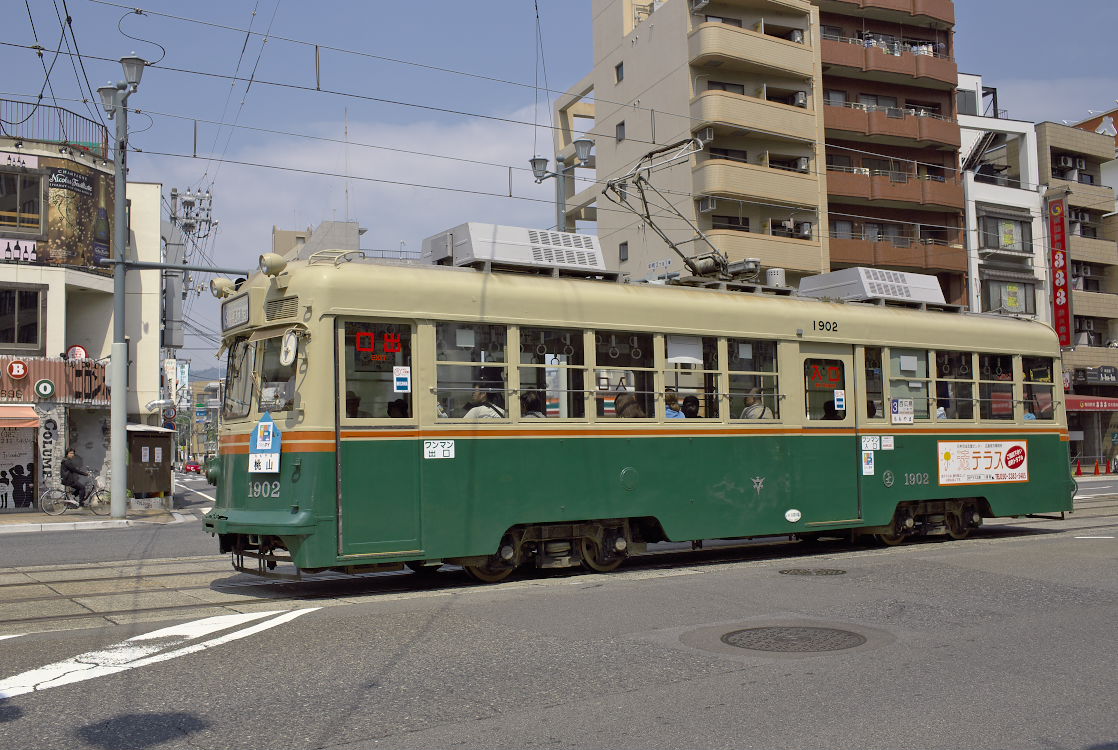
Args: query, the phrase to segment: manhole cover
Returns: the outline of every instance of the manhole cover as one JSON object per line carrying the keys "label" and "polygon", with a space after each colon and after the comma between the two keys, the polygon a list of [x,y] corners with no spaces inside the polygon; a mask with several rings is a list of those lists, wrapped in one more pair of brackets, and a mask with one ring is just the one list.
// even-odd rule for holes
{"label": "manhole cover", "polygon": [[790,575],[815,576],[833,576],[846,574],[846,570],[836,569],[829,569],[823,568],[817,569],[798,568],[794,569],[779,570],[779,574]]}
{"label": "manhole cover", "polygon": [[768,626],[733,631],[721,636],[722,642],[739,648],[773,652],[812,652],[835,651],[857,647],[865,643],[867,638],[857,633],[836,628],[792,626]]}

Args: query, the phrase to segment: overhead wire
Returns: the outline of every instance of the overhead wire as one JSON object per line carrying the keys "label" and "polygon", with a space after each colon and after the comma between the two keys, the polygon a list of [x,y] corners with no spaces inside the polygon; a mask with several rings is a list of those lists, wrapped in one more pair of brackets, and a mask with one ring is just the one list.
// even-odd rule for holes
{"label": "overhead wire", "polygon": [[[58,7],[58,0],[53,0],[53,6],[64,34],[64,38],[67,31],[73,40],[73,53],[70,57],[71,66],[80,92],[84,87],[91,97],[88,101],[83,101],[86,111],[90,113],[91,119],[99,123],[107,129],[107,125],[100,111],[90,106],[90,102],[96,102],[99,98],[94,95],[85,70],[84,64],[72,26],[72,19],[66,6],[66,0],[62,0],[65,11],[65,19]],[[68,39],[65,43],[68,51],[71,47]],[[78,73],[78,63],[80,63],[82,74]]]}
{"label": "overhead wire", "polygon": [[[61,54],[61,50],[66,37],[65,29],[63,28],[49,69],[45,67],[45,63],[42,59],[42,52],[43,48],[38,42],[36,33],[36,44],[32,47],[25,47],[35,51],[44,66],[44,81],[32,105],[30,112],[21,120],[14,120],[10,121],[0,118],[0,125],[20,125],[29,120],[34,115],[42,101],[44,94],[51,85],[50,78],[55,65]],[[51,89],[53,100],[54,98],[53,89]]]}

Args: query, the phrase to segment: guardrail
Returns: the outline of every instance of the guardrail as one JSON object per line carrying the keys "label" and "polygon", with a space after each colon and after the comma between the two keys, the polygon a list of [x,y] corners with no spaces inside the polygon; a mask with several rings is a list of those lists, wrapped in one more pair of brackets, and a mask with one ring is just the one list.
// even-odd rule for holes
{"label": "guardrail", "polygon": [[107,158],[109,142],[108,130],[100,123],[60,107],[39,103],[0,99],[0,135],[18,139],[64,145],[93,153],[103,158]]}

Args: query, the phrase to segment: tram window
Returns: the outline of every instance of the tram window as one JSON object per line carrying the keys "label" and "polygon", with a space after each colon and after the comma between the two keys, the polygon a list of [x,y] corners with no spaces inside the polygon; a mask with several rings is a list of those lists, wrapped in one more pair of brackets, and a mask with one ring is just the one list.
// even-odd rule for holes
{"label": "tram window", "polygon": [[585,361],[582,331],[565,329],[520,328],[519,360],[521,419],[533,419],[542,417],[557,418],[583,418],[585,414]]}
{"label": "tram window", "polygon": [[841,360],[821,359],[804,359],[804,377],[806,417],[811,420],[845,420],[846,410],[836,408],[836,391],[846,391],[844,364]]}
{"label": "tram window", "polygon": [[259,356],[261,361],[260,388],[258,403],[258,411],[288,411],[294,406],[296,369],[294,363],[285,366],[280,363],[280,354],[282,347],[282,337],[275,337],[261,341],[259,345],[261,350]]}
{"label": "tram window", "polygon": [[719,417],[719,392],[718,339],[714,337],[684,336],[670,334],[665,336],[666,351],[665,355],[666,369],[663,374],[665,386],[673,390],[678,402],[677,408],[684,412],[685,418],[698,419],[714,419]]}
{"label": "tram window", "polygon": [[654,366],[653,337],[650,333],[608,332],[595,333],[595,353],[596,413],[598,417],[641,418],[655,417]]}
{"label": "tram window", "polygon": [[930,402],[928,352],[922,350],[894,348],[890,350],[890,399],[913,400],[913,419],[930,419]]}
{"label": "tram window", "polygon": [[1012,420],[1014,415],[1013,363],[1011,355],[979,354],[979,386],[980,418],[987,420]]}
{"label": "tram window", "polygon": [[223,419],[236,419],[246,417],[251,409],[256,362],[256,343],[242,339],[232,344],[227,365],[227,376],[222,413]]}
{"label": "tram window", "polygon": [[413,335],[409,324],[351,321],[344,324],[345,383],[343,413],[345,419],[406,418],[413,414],[410,391],[397,391],[394,367],[412,367],[411,340]]}
{"label": "tram window", "polygon": [[866,347],[864,351],[865,362],[864,369],[864,374],[867,404],[866,419],[878,421],[885,419],[886,413],[884,399],[884,375],[882,365],[883,350],[879,347]]}
{"label": "tram window", "polygon": [[777,371],[777,351],[775,342],[762,340],[728,339],[728,352],[730,418],[749,419],[779,419],[780,400]]}
{"label": "tram window", "polygon": [[974,416],[974,356],[971,352],[949,351],[939,351],[935,353],[936,401],[936,418],[942,420],[972,420]]}
{"label": "tram window", "polygon": [[1030,357],[1024,356],[1022,361],[1024,380],[1025,419],[1050,420],[1055,419],[1054,400],[1054,374],[1053,359],[1044,357]]}
{"label": "tram window", "polygon": [[504,326],[450,322],[436,324],[436,356],[439,362],[436,371],[436,397],[439,418],[490,418],[503,419],[507,417],[507,330]]}

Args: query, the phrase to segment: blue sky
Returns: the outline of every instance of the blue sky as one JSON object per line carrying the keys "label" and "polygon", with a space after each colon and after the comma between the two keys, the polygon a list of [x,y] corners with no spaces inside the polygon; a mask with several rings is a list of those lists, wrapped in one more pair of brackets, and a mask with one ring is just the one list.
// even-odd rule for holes
{"label": "blue sky", "polygon": [[[536,93],[536,8],[531,0],[392,2],[385,0],[233,0],[187,4],[162,0],[132,0],[132,6],[154,12],[143,15],[93,0],[65,0],[82,54],[115,59],[134,51],[152,62],[166,52],[158,67],[149,69],[131,105],[152,113],[150,118],[132,115],[133,146],[188,157],[132,156],[130,178],[184,189],[202,184],[214,192],[214,213],[222,225],[209,254],[221,265],[253,265],[258,254],[269,249],[272,225],[297,229],[347,215],[368,228],[364,248],[418,248],[422,238],[469,219],[535,227],[552,225],[552,184],[534,185],[526,171],[513,171],[514,199],[391,184],[382,180],[503,194],[509,189],[509,166],[524,167],[534,151],[550,155],[551,131],[530,125],[548,119],[545,95]],[[1089,110],[1114,106],[1118,85],[1110,51],[1118,10],[1113,0],[959,0],[956,54],[963,72],[980,73],[1001,92],[1000,106],[1016,119],[1085,120]],[[546,77],[551,89],[564,89],[582,77],[592,65],[591,0],[539,0]],[[6,72],[0,98],[24,98],[42,86],[43,70],[33,52],[0,45],[0,69]],[[58,41],[63,0],[30,0],[31,16],[48,65]],[[189,159],[194,147],[194,117],[199,119],[199,154],[221,154],[227,159],[351,175],[351,180]],[[36,36],[21,1],[9,6],[0,42],[33,45]],[[357,51],[366,56],[321,49],[321,87],[355,95],[488,115],[489,119],[315,91],[315,44]],[[56,97],[81,97],[77,76],[64,57],[50,75]],[[85,61],[93,88],[122,76],[117,62]],[[207,293],[191,302],[190,315],[200,325],[215,328],[216,304]],[[342,140],[347,116],[350,145],[244,129],[218,129],[205,120]],[[205,367],[213,364],[205,340],[193,339],[186,355]],[[509,81],[505,83],[371,58],[369,54]],[[227,79],[239,67],[241,76],[305,87],[232,84]],[[401,153],[390,148],[475,160],[486,164]],[[267,45],[239,30],[272,33]],[[205,21],[213,26],[158,16],[155,12]],[[59,102],[81,112],[82,103]]]}

